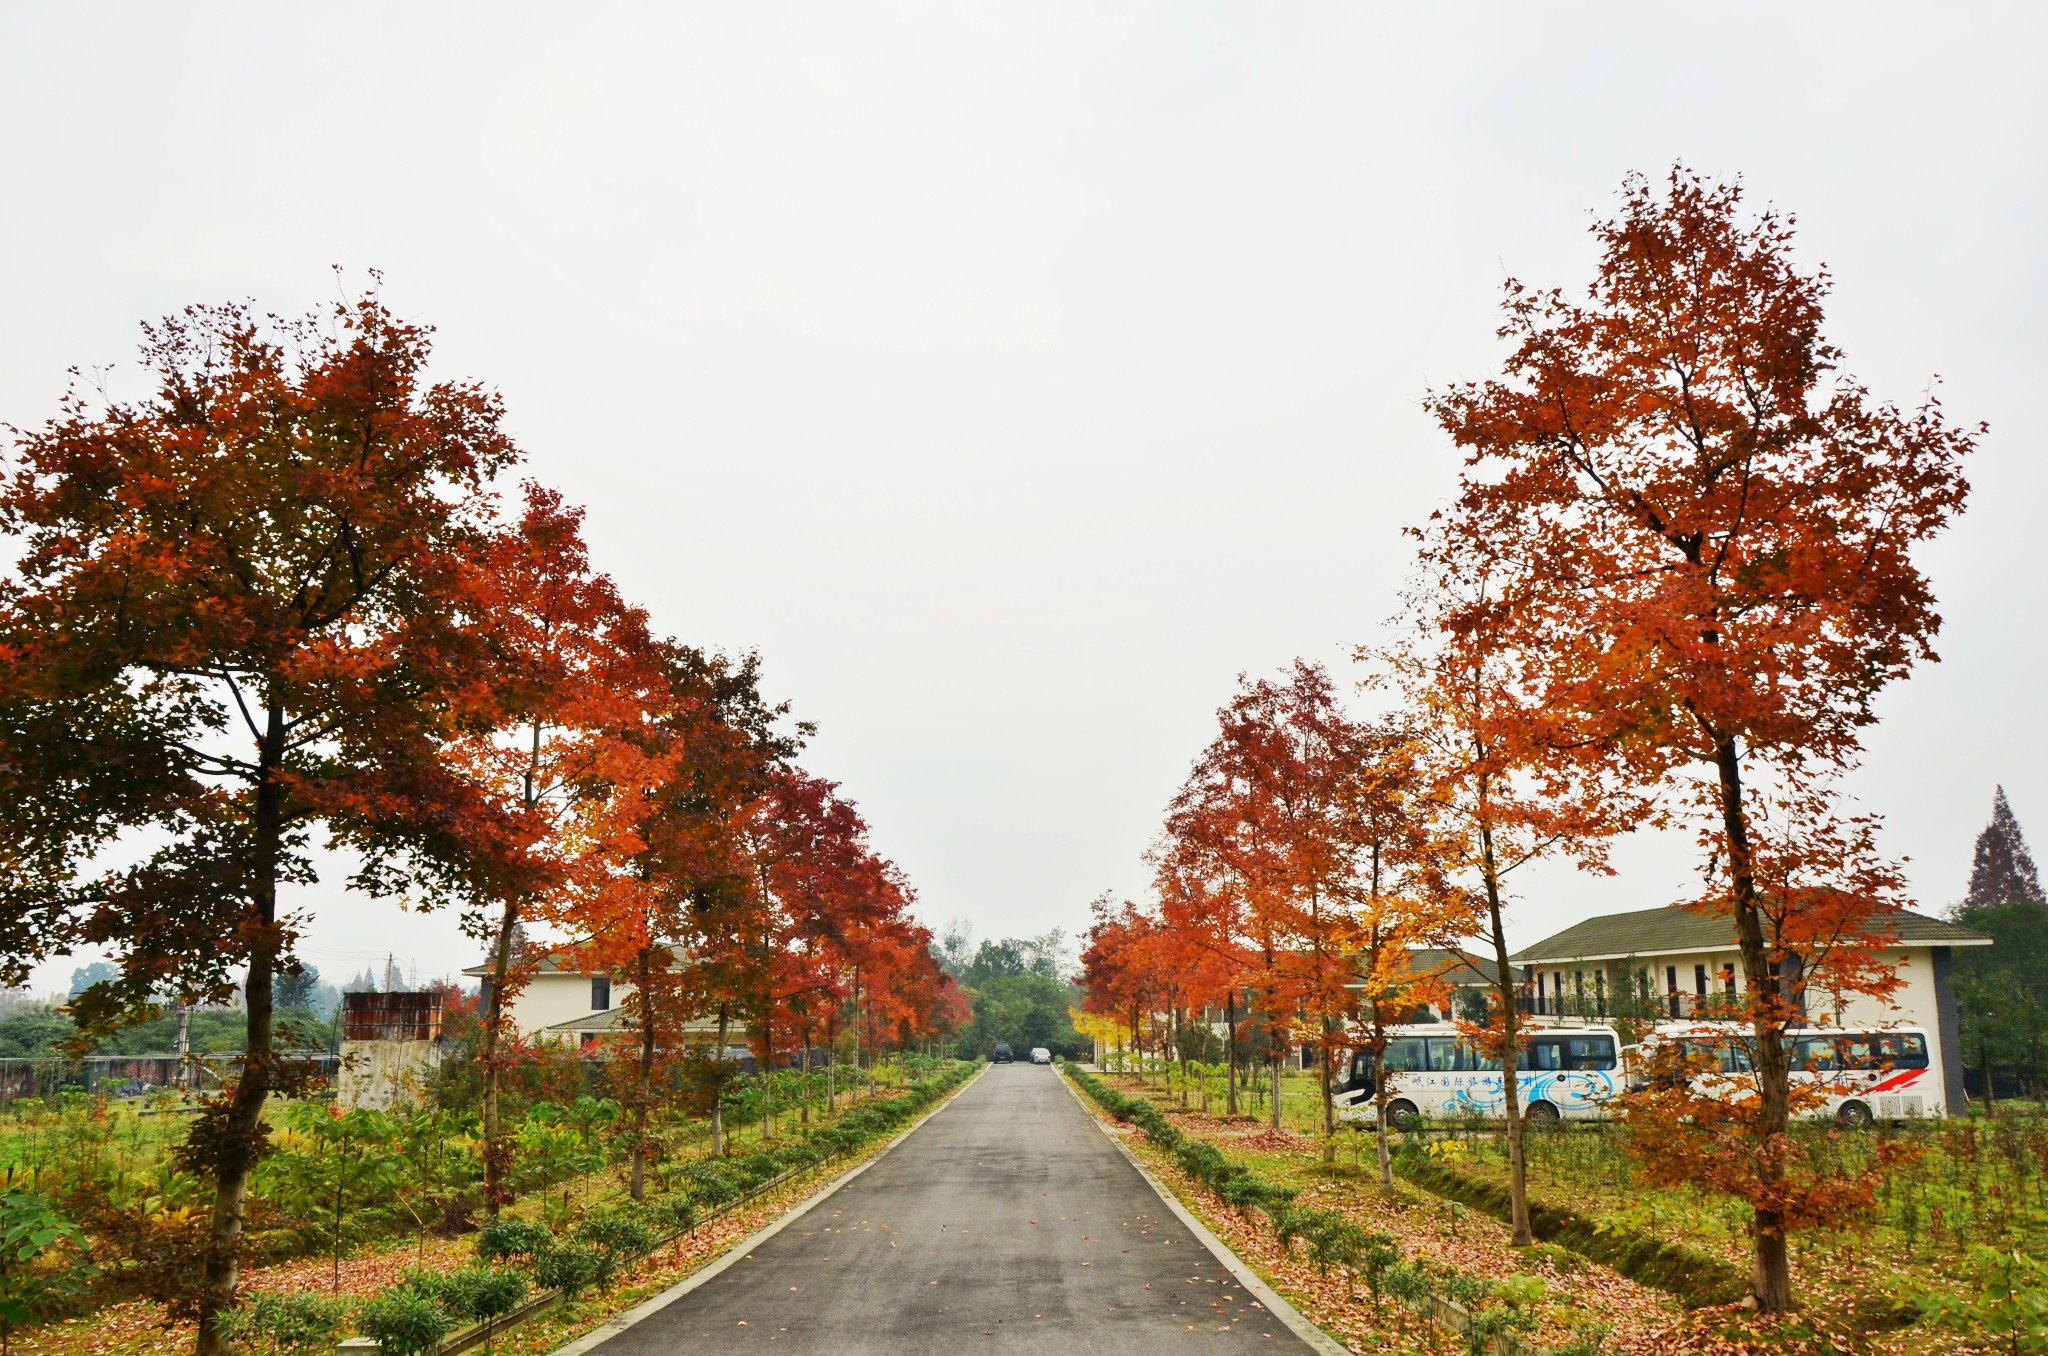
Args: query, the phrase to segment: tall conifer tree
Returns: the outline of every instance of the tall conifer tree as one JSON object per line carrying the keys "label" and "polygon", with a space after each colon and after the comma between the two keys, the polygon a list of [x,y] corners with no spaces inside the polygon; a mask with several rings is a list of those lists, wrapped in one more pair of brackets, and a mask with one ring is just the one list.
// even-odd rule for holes
{"label": "tall conifer tree", "polygon": [[1988,905],[2021,901],[2047,904],[2035,864],[2001,785],[1996,791],[1992,818],[1976,841],[1973,864],[1965,905]]}

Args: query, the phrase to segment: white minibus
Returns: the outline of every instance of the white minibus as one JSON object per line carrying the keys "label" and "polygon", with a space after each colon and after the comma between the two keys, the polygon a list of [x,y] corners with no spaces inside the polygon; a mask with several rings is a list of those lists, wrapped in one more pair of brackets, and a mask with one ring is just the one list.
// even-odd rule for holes
{"label": "white minibus", "polygon": [[[1875,1120],[1904,1120],[1946,1116],[1943,1073],[1936,1044],[1923,1027],[1802,1028],[1788,1031],[1790,1074],[1793,1084],[1818,1087],[1823,1096],[1808,1114],[1850,1127],[1868,1126]],[[1697,1092],[1728,1099],[1747,1099],[1757,1095],[1751,1060],[1754,1036],[1746,1024],[1717,1022],[1661,1023],[1633,1053],[1644,1077],[1653,1076],[1663,1052],[1675,1043],[1691,1070],[1691,1087]]]}
{"label": "white minibus", "polygon": [[[1389,1083],[1388,1122],[1402,1128],[1419,1117],[1479,1116],[1499,1118],[1505,1115],[1505,1090],[1499,1060],[1485,1056],[1451,1023],[1391,1027],[1383,1061],[1375,1061],[1370,1051],[1356,1051],[1335,1096],[1340,1117],[1373,1123],[1376,1079],[1383,1075]],[[1590,1024],[1578,1026],[1528,1026],[1516,1073],[1520,1105],[1531,1122],[1604,1118],[1612,1114],[1609,1102],[1624,1089],[1619,1036],[1612,1026]]]}

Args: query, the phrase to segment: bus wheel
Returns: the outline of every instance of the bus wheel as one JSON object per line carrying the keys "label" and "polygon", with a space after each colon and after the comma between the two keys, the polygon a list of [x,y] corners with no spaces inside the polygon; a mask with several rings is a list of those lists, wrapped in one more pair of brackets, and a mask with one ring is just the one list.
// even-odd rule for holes
{"label": "bus wheel", "polygon": [[1530,1122],[1542,1126],[1553,1126],[1561,1121],[1561,1113],[1553,1103],[1539,1100],[1529,1104],[1524,1117]]}
{"label": "bus wheel", "polygon": [[1872,1125],[1874,1116],[1869,1106],[1862,1101],[1847,1101],[1837,1111],[1837,1123],[1844,1128],[1853,1129],[1865,1129]]}
{"label": "bus wheel", "polygon": [[1406,1100],[1396,1100],[1388,1105],[1387,1114],[1389,1125],[1398,1130],[1405,1131],[1416,1125],[1420,1119],[1419,1109],[1412,1103]]}

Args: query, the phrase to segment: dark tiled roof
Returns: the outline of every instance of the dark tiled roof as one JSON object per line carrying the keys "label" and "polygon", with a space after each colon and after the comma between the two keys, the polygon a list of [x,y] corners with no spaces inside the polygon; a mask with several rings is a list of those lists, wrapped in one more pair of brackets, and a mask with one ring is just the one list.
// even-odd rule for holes
{"label": "dark tiled roof", "polygon": [[1441,974],[1448,983],[1456,986],[1488,985],[1495,982],[1495,963],[1458,948],[1443,949],[1418,947],[1411,950],[1411,969],[1418,974]]}
{"label": "dark tiled roof", "polygon": [[[637,1026],[623,1005],[539,1028],[542,1032],[587,1033],[637,1030]],[[687,1034],[715,1033],[717,1026],[716,1018],[700,1016],[683,1021],[678,1029]],[[748,1029],[743,1023],[733,1022],[729,1027],[730,1036],[744,1037]]]}
{"label": "dark tiled roof", "polygon": [[[1509,959],[1517,964],[1643,956],[1731,948],[1736,944],[1732,920],[1674,906],[1600,916],[1586,920],[1518,952]],[[1907,910],[1889,910],[1885,919],[1900,944],[1923,946],[1966,946],[1991,944],[1988,936],[1937,918]]]}

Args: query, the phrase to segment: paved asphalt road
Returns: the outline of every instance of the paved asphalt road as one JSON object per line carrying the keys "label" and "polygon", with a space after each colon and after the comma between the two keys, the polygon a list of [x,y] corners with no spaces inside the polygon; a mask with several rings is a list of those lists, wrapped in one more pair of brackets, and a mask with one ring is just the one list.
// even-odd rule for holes
{"label": "paved asphalt road", "polygon": [[667,1356],[684,1353],[1049,1353],[1055,1356],[1148,1356],[1249,1349],[1275,1356],[1303,1356],[1312,1349],[1243,1290],[1099,1131],[1050,1067],[995,1065],[936,1116],[852,1181],[722,1273],[598,1347],[595,1356]]}

